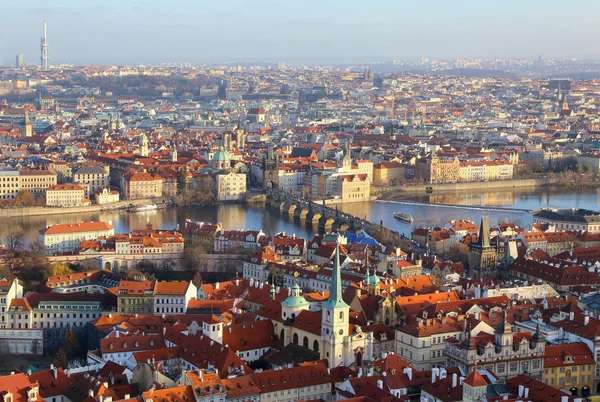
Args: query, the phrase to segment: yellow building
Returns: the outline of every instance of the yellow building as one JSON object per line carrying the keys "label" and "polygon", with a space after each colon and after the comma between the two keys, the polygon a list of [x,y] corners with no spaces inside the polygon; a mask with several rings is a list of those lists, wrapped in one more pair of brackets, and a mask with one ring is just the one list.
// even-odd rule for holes
{"label": "yellow building", "polygon": [[594,357],[586,343],[573,343],[547,346],[545,348],[544,369],[542,382],[554,387],[569,390],[574,395],[585,397],[589,396],[594,382],[594,376],[595,366]]}
{"label": "yellow building", "polygon": [[39,195],[43,194],[48,187],[53,186],[57,184],[57,173],[50,170],[21,170],[18,175],[19,181],[19,190],[25,190],[33,194]]}
{"label": "yellow building", "polygon": [[421,159],[417,161],[417,170],[420,177],[430,183],[454,183],[459,180],[460,168],[460,162],[457,157],[447,157],[439,158],[434,152],[427,158]]}
{"label": "yellow building", "polygon": [[155,198],[162,197],[162,178],[159,174],[152,175],[146,172],[132,172],[124,174],[121,178],[121,188],[124,194],[127,199],[134,199]]}
{"label": "yellow building", "polygon": [[121,314],[154,314],[154,295],[155,281],[138,281],[122,280],[119,285],[117,297],[117,311]]}
{"label": "yellow building", "polygon": [[585,154],[577,155],[577,161],[578,165],[583,167],[586,166],[592,171],[590,172],[598,173],[600,170],[600,153],[589,153]]}
{"label": "yellow building", "polygon": [[374,185],[386,185],[394,183],[396,181],[401,180],[405,178],[405,168],[403,164],[399,162],[393,161],[387,161],[381,162],[374,168]]}
{"label": "yellow building", "polygon": [[514,166],[508,161],[504,159],[497,159],[485,162],[485,180],[508,180],[513,178],[513,170]]}
{"label": "yellow building", "polygon": [[370,201],[370,182],[366,174],[350,174],[348,175],[339,175],[334,185],[334,193],[341,198],[342,202]]}

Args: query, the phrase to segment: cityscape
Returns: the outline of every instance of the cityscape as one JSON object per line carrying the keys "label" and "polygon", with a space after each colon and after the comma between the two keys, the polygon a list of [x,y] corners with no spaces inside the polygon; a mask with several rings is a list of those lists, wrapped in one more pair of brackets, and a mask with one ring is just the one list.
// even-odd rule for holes
{"label": "cityscape", "polygon": [[[181,43],[152,55],[154,62],[114,62],[105,47],[111,23],[97,31],[93,17],[131,15],[134,29],[146,15],[150,27],[161,12],[167,23],[175,15],[183,22],[172,29],[183,36],[198,5],[177,12],[157,4],[150,18],[140,7],[65,4],[45,9],[6,6],[7,21],[20,13],[36,20],[39,43],[0,29],[0,114],[0,402],[288,402],[299,401],[402,402],[571,402],[600,401],[600,56],[589,53],[587,36],[547,57],[528,44],[529,58],[517,47],[512,57],[492,40],[480,56],[446,57],[438,47],[380,57],[370,56],[386,48],[366,26],[353,55],[343,55],[353,36],[324,56],[319,41],[336,40],[328,26],[314,32],[313,20],[281,29],[281,21],[272,22],[291,52],[298,40],[313,46],[314,53],[292,56],[251,32],[231,45],[228,33],[213,33],[214,53],[202,52],[203,62],[169,60]],[[291,8],[232,2],[219,14],[206,4],[206,19],[257,17],[256,32],[263,32],[260,6],[273,19]],[[87,20],[98,43],[88,43],[92,55],[68,54],[64,18]],[[362,5],[348,3],[349,12],[324,3],[321,18],[333,17],[332,26],[347,36],[339,21],[361,22]],[[599,34],[587,22],[599,13],[593,7],[573,33]],[[112,44],[115,60],[123,60],[129,38]],[[529,23],[536,25],[534,9],[524,5]],[[130,54],[139,55],[152,40],[152,35]],[[373,40],[373,48],[361,50],[361,40]],[[106,58],[105,62],[82,62],[82,57]],[[174,32],[156,27],[168,42]],[[475,26],[465,24],[464,31],[476,37]],[[539,12],[548,18],[557,4]],[[448,21],[448,43],[456,34]],[[509,0],[499,16],[515,7]],[[488,28],[479,27],[481,36],[489,39]],[[189,61],[201,57],[189,49]],[[308,15],[298,9],[297,22]],[[114,20],[115,33],[125,29]],[[552,29],[567,34],[564,25]]]}

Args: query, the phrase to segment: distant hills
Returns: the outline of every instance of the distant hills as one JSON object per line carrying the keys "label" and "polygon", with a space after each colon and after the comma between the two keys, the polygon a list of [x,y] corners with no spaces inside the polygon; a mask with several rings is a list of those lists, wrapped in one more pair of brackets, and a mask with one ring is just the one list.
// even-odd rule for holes
{"label": "distant hills", "polygon": [[520,78],[517,74],[510,72],[498,70],[477,69],[463,68],[455,68],[451,69],[429,72],[427,73],[431,75],[450,76],[456,76],[472,78],[502,78],[511,79]]}

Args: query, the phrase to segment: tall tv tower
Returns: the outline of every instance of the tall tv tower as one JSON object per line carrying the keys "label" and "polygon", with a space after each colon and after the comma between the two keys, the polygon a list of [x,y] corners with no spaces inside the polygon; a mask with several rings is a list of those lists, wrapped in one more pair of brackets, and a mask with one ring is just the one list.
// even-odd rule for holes
{"label": "tall tv tower", "polygon": [[43,35],[41,39],[41,48],[40,46],[41,54],[41,70],[44,70],[42,71],[48,70],[48,58],[49,60],[48,51],[48,46],[46,34],[46,14],[44,11],[43,31]]}

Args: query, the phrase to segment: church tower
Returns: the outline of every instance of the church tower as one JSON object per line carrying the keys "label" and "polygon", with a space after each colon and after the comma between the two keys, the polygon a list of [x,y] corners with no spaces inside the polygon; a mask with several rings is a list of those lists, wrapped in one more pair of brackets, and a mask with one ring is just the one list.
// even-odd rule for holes
{"label": "church tower", "polygon": [[32,124],[30,120],[28,111],[26,109],[25,113],[24,122],[21,132],[21,139],[24,139],[32,137]]}
{"label": "church tower", "polygon": [[264,178],[263,179],[263,188],[267,189],[278,190],[278,177],[279,179],[278,170],[278,160],[276,152],[273,148],[273,146],[270,142],[267,149],[267,157],[263,165]]}
{"label": "church tower", "polygon": [[379,296],[380,294],[380,279],[376,274],[376,272],[373,273],[373,275],[370,275],[370,269],[367,267],[364,283],[367,290],[367,292],[369,296]]}
{"label": "church tower", "polygon": [[146,135],[142,133],[140,137],[140,155],[143,157],[147,157],[149,154],[148,139]]}
{"label": "church tower", "polygon": [[[302,295],[301,289],[296,279],[294,284],[289,290],[288,296],[285,301],[281,302],[282,318],[284,321],[288,319],[294,320],[303,310],[307,310],[310,308],[310,304]],[[295,276],[297,277],[298,273],[296,271]]]}
{"label": "church tower", "polygon": [[490,231],[489,216],[482,216],[479,234],[477,242],[470,244],[470,268],[471,276],[476,278],[495,277],[497,276],[497,256],[496,249],[490,243]]}
{"label": "church tower", "polygon": [[177,148],[175,144],[171,152],[171,162],[175,163],[176,162],[177,162],[178,157]]}
{"label": "church tower", "polygon": [[237,138],[237,144],[236,144],[238,149],[242,149],[245,148],[245,132],[241,124],[241,122],[238,118],[238,122],[237,126],[234,130],[234,132]]}
{"label": "church tower", "polygon": [[334,367],[344,364],[345,360],[344,355],[344,348],[345,340],[348,336],[349,324],[349,305],[345,303],[342,297],[342,292],[339,241],[336,248],[329,299],[323,304],[322,311],[322,332],[321,336],[322,340],[321,358],[328,360],[330,367]]}
{"label": "church tower", "polygon": [[352,169],[352,159],[350,153],[350,143],[346,142],[344,146],[344,156],[342,160],[342,170],[345,172],[350,172]]}

